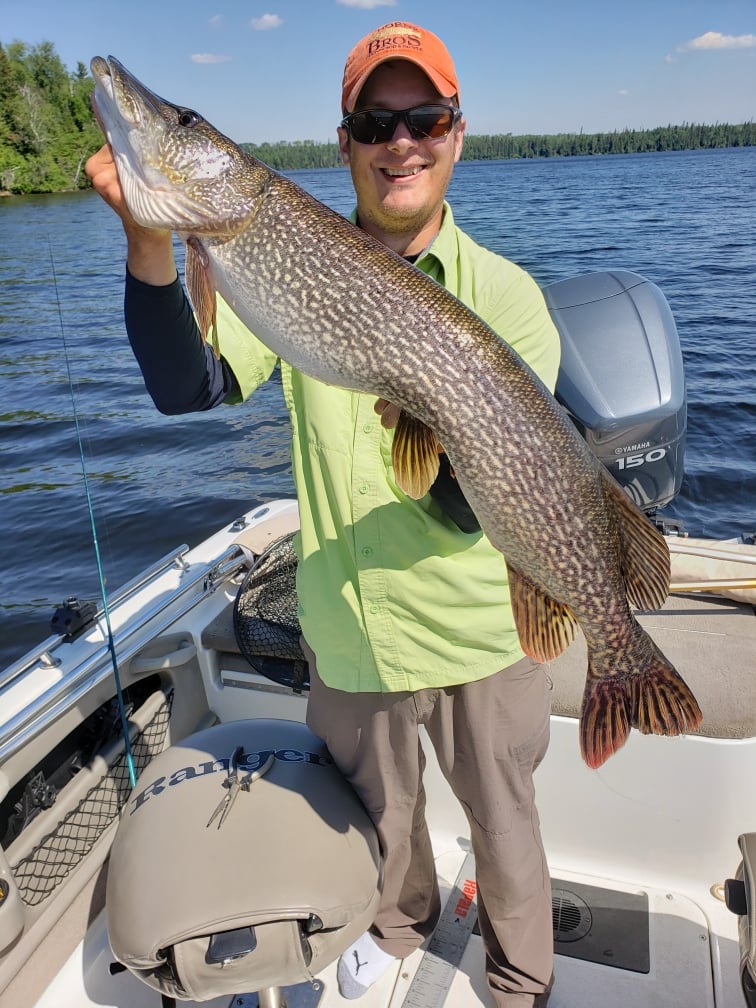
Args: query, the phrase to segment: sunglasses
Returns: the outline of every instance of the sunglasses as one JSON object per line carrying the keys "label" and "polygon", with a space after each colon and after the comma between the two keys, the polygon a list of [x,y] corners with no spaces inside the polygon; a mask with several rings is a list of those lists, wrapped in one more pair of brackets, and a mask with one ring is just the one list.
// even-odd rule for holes
{"label": "sunglasses", "polygon": [[388,142],[392,139],[400,121],[404,123],[414,140],[439,139],[448,135],[454,124],[461,115],[461,111],[456,107],[438,104],[429,104],[398,111],[375,109],[357,111],[344,117],[340,125],[347,129],[354,140],[362,144],[376,144]]}

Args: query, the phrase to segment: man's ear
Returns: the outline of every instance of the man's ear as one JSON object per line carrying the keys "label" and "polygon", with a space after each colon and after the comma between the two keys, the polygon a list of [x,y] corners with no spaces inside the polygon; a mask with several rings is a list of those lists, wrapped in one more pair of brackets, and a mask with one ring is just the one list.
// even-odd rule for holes
{"label": "man's ear", "polygon": [[455,162],[460,160],[463,144],[464,134],[466,127],[466,121],[463,116],[456,125],[454,141],[455,145]]}
{"label": "man's ear", "polygon": [[350,165],[350,140],[348,130],[344,127],[338,126],[337,131],[338,139],[341,157],[343,165],[347,167]]}

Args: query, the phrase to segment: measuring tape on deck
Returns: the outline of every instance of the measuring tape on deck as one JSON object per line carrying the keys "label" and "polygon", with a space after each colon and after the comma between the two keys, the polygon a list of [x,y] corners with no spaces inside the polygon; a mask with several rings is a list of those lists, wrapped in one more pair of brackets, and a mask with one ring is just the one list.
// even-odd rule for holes
{"label": "measuring tape on deck", "polygon": [[438,924],[432,936],[402,1003],[402,1008],[426,1008],[430,1005],[439,1008],[444,1002],[477,920],[475,866],[473,854],[468,853],[458,875],[453,889],[445,905]]}

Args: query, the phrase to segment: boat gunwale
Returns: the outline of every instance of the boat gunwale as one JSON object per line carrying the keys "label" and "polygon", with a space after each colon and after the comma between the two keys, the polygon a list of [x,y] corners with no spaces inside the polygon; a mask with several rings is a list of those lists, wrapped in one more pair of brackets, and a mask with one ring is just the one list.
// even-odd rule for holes
{"label": "boat gunwale", "polygon": [[[167,597],[163,596],[135,619],[127,617],[121,627],[112,634],[118,662],[127,662],[142,648],[238,573],[247,562],[247,554],[241,545],[233,543],[209,562],[180,565],[179,576],[185,579]],[[113,665],[108,659],[110,648],[104,626],[98,621],[103,640],[64,676],[31,701],[0,727],[2,738],[0,742],[0,765],[8,760],[74,707],[79,700],[113,675]],[[109,607],[113,615],[131,598],[139,597],[137,591],[131,584],[117,596],[119,601]],[[152,578],[143,578],[136,588],[144,588],[172,571],[167,565],[153,572]],[[183,596],[197,588],[198,583],[203,586],[176,609],[176,604]],[[161,623],[153,622],[167,609],[167,614]],[[8,680],[3,688],[8,689],[14,680]],[[177,560],[187,555],[179,552]],[[27,675],[33,671],[27,668]]]}

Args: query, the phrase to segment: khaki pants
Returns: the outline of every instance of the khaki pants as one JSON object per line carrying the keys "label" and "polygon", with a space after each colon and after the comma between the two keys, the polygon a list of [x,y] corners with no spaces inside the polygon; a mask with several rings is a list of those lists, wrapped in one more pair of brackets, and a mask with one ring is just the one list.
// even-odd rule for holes
{"label": "khaki pants", "polygon": [[327,687],[319,678],[313,654],[308,648],[311,686],[307,714],[308,727],[325,741],[335,762],[357,792],[376,826],[384,859],[384,884],[381,903],[371,932],[379,946],[394,957],[405,957],[422,943],[437,924],[441,905],[427,824],[422,776],[425,762],[417,730],[423,723],[433,744],[441,770],[467,814],[476,863],[479,923],[485,946],[487,978],[496,1008],[523,1008],[548,987],[552,976],[553,937],[550,883],[535,806],[532,773],[546,753],[549,731],[549,684],[544,668],[527,658],[488,678],[456,687],[397,693],[348,693]]}

